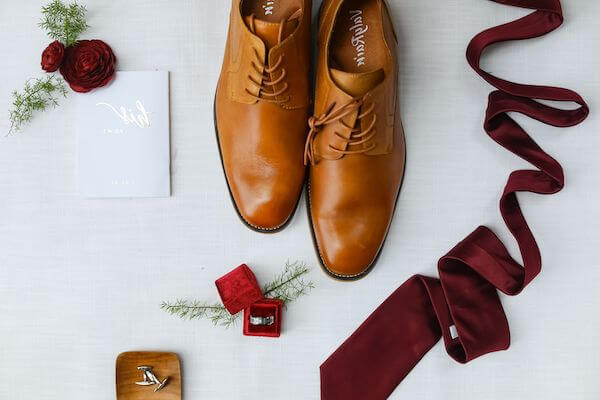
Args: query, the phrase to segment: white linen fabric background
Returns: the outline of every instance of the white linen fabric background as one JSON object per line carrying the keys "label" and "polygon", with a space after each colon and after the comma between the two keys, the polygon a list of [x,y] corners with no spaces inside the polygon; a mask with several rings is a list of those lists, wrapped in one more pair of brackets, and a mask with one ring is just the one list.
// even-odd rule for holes
{"label": "white linen fabric background", "polygon": [[[395,288],[415,273],[436,274],[436,260],[481,223],[496,230],[516,256],[518,252],[501,219],[497,203],[509,172],[528,165],[489,140],[481,128],[489,87],[467,65],[464,54],[469,39],[480,30],[524,15],[526,11],[481,0],[432,1],[392,0],[390,4],[400,38],[402,116],[407,134],[408,158],[406,178],[386,246],[374,271],[360,282],[348,283],[333,281],[320,271],[313,248],[303,199],[288,229],[274,235],[261,235],[243,227],[232,208],[222,174],[213,128],[212,102],[225,42],[230,2],[201,0],[87,0],[90,28],[84,38],[102,38],[114,48],[121,70],[161,69],[171,71],[172,170],[173,194],[169,199],[85,200],[77,194],[73,93],[56,109],[39,115],[22,133],[0,139],[0,400],[115,399],[114,366],[116,355],[126,350],[165,350],[178,352],[183,362],[184,399],[317,399],[319,395],[319,366]],[[497,46],[486,55],[483,65],[497,75],[522,82],[559,85],[579,91],[588,100],[593,114],[583,125],[563,130],[515,116],[540,145],[563,164],[567,178],[566,190],[555,196],[520,195],[523,208],[540,245],[545,263],[542,274],[521,296],[502,299],[511,325],[512,345],[509,351],[488,355],[462,367],[448,357],[440,343],[432,349],[391,396],[395,399],[427,400],[510,399],[600,399],[600,261],[596,255],[600,242],[598,102],[600,98],[600,1],[563,0],[566,23],[559,31],[539,39]],[[286,309],[281,339],[242,337],[240,325],[226,331],[205,321],[182,321],[159,310],[160,301],[179,298],[218,299],[213,280],[244,261],[251,265],[262,283],[280,271],[286,259],[309,262],[317,289]],[[0,114],[9,108],[11,90],[20,89],[26,78],[43,75],[39,67],[40,53],[50,41],[37,26],[42,0],[7,1],[0,2]],[[8,114],[1,114],[0,131],[8,131]]]}

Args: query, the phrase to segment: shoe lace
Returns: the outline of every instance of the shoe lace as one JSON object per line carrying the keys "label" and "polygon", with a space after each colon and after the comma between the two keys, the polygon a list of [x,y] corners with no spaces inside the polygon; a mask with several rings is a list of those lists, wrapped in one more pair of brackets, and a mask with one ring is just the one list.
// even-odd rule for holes
{"label": "shoe lace", "polygon": [[[369,142],[376,134],[375,126],[377,115],[373,113],[375,107],[375,103],[373,102],[363,110],[365,103],[364,97],[359,99],[354,99],[340,107],[335,108],[336,102],[332,103],[321,116],[311,116],[308,121],[310,129],[305,146],[304,159],[304,164],[307,165],[309,161],[313,165],[315,164],[314,157],[313,143],[318,133],[322,130],[324,126],[338,122],[344,127],[350,131],[350,137],[346,138],[337,131],[333,131],[336,136],[346,143],[345,149],[341,150],[330,144],[328,144],[329,149],[335,153],[343,155],[365,153],[375,148],[376,143],[372,141],[369,145],[359,149],[348,149],[348,147],[354,146]],[[361,111],[356,120],[355,126],[348,125],[343,119],[354,112]],[[364,130],[360,128],[360,121],[372,113],[373,117],[368,127]]]}
{"label": "shoe lace", "polygon": [[[276,62],[271,66],[264,63],[261,58],[257,49],[253,48],[255,59],[251,61],[252,68],[261,76],[260,82],[251,75],[247,75],[248,83],[252,84],[259,89],[258,96],[247,87],[245,89],[246,93],[258,100],[281,104],[290,100],[290,96],[279,98],[278,97],[287,91],[289,87],[288,83],[284,81],[284,85],[279,90],[275,90],[275,86],[282,82],[286,79],[287,75],[286,69],[281,67],[283,62],[283,54],[281,54]],[[278,43],[281,43],[283,35],[285,24],[289,18],[283,20],[280,24],[278,36]],[[250,26],[254,34],[254,15],[252,15]],[[281,68],[281,72],[277,78],[273,80],[272,76]]]}

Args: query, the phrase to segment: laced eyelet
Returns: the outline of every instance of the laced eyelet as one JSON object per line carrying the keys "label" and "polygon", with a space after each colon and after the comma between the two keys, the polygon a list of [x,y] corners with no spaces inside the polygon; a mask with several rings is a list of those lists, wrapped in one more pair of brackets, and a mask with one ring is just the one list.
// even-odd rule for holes
{"label": "laced eyelet", "polygon": [[[374,100],[365,110],[362,109],[366,102],[364,97],[359,99],[354,99],[341,107],[335,109],[335,102],[332,103],[320,117],[313,116],[309,118],[309,125],[310,129],[305,146],[304,162],[306,166],[309,162],[314,165],[315,161],[314,156],[314,141],[318,132],[326,125],[338,122],[343,126],[350,131],[350,137],[346,138],[337,131],[334,131],[334,136],[346,143],[346,148],[342,150],[328,143],[328,149],[338,154],[344,155],[365,153],[372,150],[376,147],[376,142],[372,140],[376,137],[375,124],[378,116],[374,114],[375,106]],[[369,125],[366,129],[356,128],[350,126],[342,119],[355,112],[358,113],[355,120],[355,125],[372,113],[373,117]],[[372,143],[359,149],[347,149],[351,146],[363,145],[369,142]]]}

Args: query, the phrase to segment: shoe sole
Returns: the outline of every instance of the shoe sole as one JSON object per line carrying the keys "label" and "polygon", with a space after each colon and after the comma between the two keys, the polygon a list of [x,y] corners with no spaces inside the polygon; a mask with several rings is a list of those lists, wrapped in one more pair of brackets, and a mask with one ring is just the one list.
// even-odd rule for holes
{"label": "shoe sole", "polygon": [[219,137],[218,127],[216,115],[216,93],[213,102],[213,117],[216,139],[222,168],[231,201],[238,217],[246,227],[256,232],[269,234],[278,232],[284,229],[292,219],[298,207],[298,204],[303,191],[301,189],[294,207],[291,213],[283,223],[273,228],[266,228],[257,226],[247,221],[242,215],[234,199],[225,169]]}

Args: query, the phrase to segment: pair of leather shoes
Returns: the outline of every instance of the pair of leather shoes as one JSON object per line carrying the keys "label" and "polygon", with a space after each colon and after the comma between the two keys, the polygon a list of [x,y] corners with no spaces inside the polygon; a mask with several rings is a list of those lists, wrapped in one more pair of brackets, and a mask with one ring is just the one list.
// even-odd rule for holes
{"label": "pair of leather shoes", "polygon": [[215,101],[215,122],[222,163],[231,196],[239,216],[249,227],[262,232],[272,232],[283,228],[294,213],[304,184],[308,165],[307,202],[314,241],[323,267],[331,275],[340,279],[355,279],[363,276],[371,269],[382,247],[391,222],[404,171],[405,159],[404,135],[398,110],[397,84],[398,80],[397,41],[385,0],[324,0],[320,12],[313,117],[311,106],[310,74],[311,68],[311,0],[232,0],[228,38]]}

